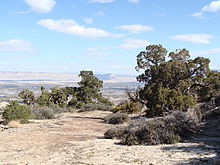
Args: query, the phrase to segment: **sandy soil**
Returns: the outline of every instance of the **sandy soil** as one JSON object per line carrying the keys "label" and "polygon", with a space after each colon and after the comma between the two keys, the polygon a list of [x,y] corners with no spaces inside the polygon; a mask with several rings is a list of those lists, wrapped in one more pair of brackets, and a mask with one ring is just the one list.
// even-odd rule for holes
{"label": "sandy soil", "polygon": [[111,140],[103,139],[103,133],[108,129],[112,127],[112,125],[104,124],[101,118],[105,116],[108,112],[95,111],[93,112],[65,114],[60,115],[58,119],[33,121],[33,123],[23,125],[19,128],[14,128],[6,129],[0,128],[0,165],[67,165],[71,164],[80,165],[127,165],[133,165],[140,164],[144,165],[187,164],[192,163],[192,160],[201,160],[206,161],[208,158],[216,156],[213,146],[204,145],[199,143],[181,143],[173,145],[143,146],[125,146],[119,145],[117,140]]}

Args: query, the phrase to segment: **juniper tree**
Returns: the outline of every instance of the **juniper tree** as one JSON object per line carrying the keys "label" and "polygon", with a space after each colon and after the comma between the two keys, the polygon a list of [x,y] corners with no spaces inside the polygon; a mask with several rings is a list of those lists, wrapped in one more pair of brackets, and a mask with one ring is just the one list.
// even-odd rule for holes
{"label": "juniper tree", "polygon": [[137,81],[145,83],[144,87],[140,91],[140,99],[145,102],[147,109],[148,107],[147,115],[152,116],[160,116],[175,110],[186,110],[193,105],[198,101],[210,98],[213,91],[219,89],[220,80],[220,76],[219,72],[214,71],[210,71],[209,65],[210,61],[209,59],[202,57],[198,57],[194,59],[190,59],[190,55],[188,50],[184,49],[178,49],[174,52],[167,53],[167,50],[161,45],[148,45],[145,51],[140,52],[137,57],[137,64],[136,69],[137,71],[144,70],[142,74],[137,77]]}

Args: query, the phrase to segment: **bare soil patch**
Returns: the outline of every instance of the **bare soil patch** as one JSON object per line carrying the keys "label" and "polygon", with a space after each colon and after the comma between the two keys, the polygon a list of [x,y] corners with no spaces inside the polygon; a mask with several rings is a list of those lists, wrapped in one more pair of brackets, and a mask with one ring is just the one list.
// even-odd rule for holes
{"label": "bare soil patch", "polygon": [[92,112],[76,113],[71,113],[61,114],[57,119],[51,120],[36,120],[29,124],[23,125],[20,128],[0,129],[0,164],[3,165],[51,165],[67,165],[72,164],[79,165],[83,164],[90,165],[110,165],[127,164],[131,165],[139,164],[148,165],[151,163],[155,165],[176,164],[189,164],[200,160],[205,161],[209,160],[209,158],[217,156],[214,147],[197,143],[184,143],[172,145],[144,146],[125,146],[119,145],[117,140],[111,140],[103,139],[103,133],[113,126],[103,123],[102,118],[110,112],[96,111]]}

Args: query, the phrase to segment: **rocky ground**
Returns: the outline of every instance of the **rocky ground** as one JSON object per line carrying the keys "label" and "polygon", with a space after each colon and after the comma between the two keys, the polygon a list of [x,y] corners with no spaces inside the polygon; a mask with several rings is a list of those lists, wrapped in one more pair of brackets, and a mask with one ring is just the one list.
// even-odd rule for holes
{"label": "rocky ground", "polygon": [[51,120],[36,120],[29,124],[22,125],[18,128],[8,128],[1,125],[0,128],[0,165],[7,165],[66,165],[72,164],[79,165],[126,165],[133,165],[140,164],[144,165],[187,164],[213,164],[217,164],[216,160],[214,160],[218,155],[218,145],[199,142],[193,143],[181,143],[173,145],[143,146],[123,146],[119,144],[117,140],[108,140],[103,138],[103,133],[113,126],[103,123],[102,118],[108,114],[108,112],[98,111],[92,111],[94,112],[74,113],[68,113],[59,115],[57,119]]}

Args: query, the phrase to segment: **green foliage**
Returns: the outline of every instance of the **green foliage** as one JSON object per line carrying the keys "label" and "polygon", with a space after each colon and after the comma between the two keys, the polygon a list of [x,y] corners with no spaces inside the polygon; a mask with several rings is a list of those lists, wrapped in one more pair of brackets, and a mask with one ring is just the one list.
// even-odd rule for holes
{"label": "green foliage", "polygon": [[[96,108],[101,109],[108,109],[113,105],[108,99],[103,97],[101,91],[102,86],[103,88],[103,82],[94,76],[92,71],[81,71],[79,75],[82,78],[80,82],[78,83],[79,87],[72,87],[56,88],[52,88],[48,91],[45,90],[45,87],[41,86],[41,95],[36,99],[36,103],[41,106],[51,106],[66,107],[68,106],[76,108],[80,108],[85,105],[90,104],[94,104]],[[19,96],[23,98],[25,103],[29,104],[33,104],[34,99],[35,101],[33,92],[28,90],[25,90],[20,93],[19,92]]]}
{"label": "green foliage", "polygon": [[51,88],[51,91],[49,95],[50,97],[51,102],[55,105],[57,105],[61,107],[65,106],[67,103],[67,96],[62,89],[63,88],[59,89],[55,88]]}
{"label": "green foliage", "polygon": [[103,81],[100,80],[94,76],[92,71],[84,71],[84,70],[80,72],[79,76],[81,77],[81,81],[77,84],[81,87],[78,88],[77,99],[79,101],[83,102],[85,104],[95,102],[97,102],[97,100],[100,96],[101,98],[101,89],[103,86]]}
{"label": "green foliage", "polygon": [[205,102],[207,98],[209,98],[213,97],[217,94],[220,89],[220,72],[216,71],[210,71],[206,73],[208,74],[207,75],[205,79],[204,77],[203,84],[200,88],[197,88],[197,90],[200,100],[205,100]]}
{"label": "green foliage", "polygon": [[103,86],[103,81],[99,80],[97,77],[95,77],[92,71],[84,71],[84,70],[80,72],[79,76],[81,77],[81,81],[78,83],[79,87],[76,87],[67,89],[71,95],[72,97],[71,101],[67,104],[69,104],[69,106],[73,106],[77,108],[81,108],[83,105],[90,104],[104,104],[108,106],[112,106],[112,103],[107,99],[102,96],[101,89]]}
{"label": "green foliage", "polygon": [[220,80],[219,77],[219,72],[210,71],[209,66],[210,60],[202,57],[198,57],[194,59],[189,59],[190,57],[189,51],[185,49],[179,49],[174,52],[169,53],[170,60],[166,60],[167,54],[167,50],[160,45],[150,45],[146,47],[146,51],[141,52],[137,57],[137,70],[143,69],[145,72],[138,76],[137,79],[140,82],[144,82],[145,86],[139,91],[139,95],[141,102],[145,104],[148,109],[147,115],[154,116],[162,116],[168,112],[169,113],[175,110],[179,110],[183,111],[192,106],[198,101],[200,100],[209,98],[217,88]]}
{"label": "green foliage", "polygon": [[39,98],[37,99],[37,103],[41,106],[52,106],[53,104],[53,103],[50,98],[50,93],[46,91],[43,91]]}
{"label": "green foliage", "polygon": [[145,94],[144,97],[146,98],[150,97],[150,102],[149,100],[146,104],[146,106],[150,109],[146,110],[146,115],[150,117],[165,115],[177,110],[185,111],[190,107],[196,104],[195,100],[193,96],[188,96],[183,94],[180,89],[175,90],[173,89],[158,87],[157,88],[153,87],[152,89],[146,89],[149,91],[145,92],[144,90]]}
{"label": "green foliage", "polygon": [[99,103],[102,104],[103,104],[110,107],[114,105],[112,104],[114,103],[110,102],[110,100],[106,98],[101,95],[97,98]]}
{"label": "green foliage", "polygon": [[17,120],[21,122],[22,123],[26,123],[31,116],[31,110],[28,106],[22,105],[21,105],[16,101],[13,101],[9,102],[9,106],[8,104],[4,109],[4,111],[2,115],[3,119],[7,122],[14,120]]}
{"label": "green foliage", "polygon": [[127,121],[128,121],[128,115],[125,113],[112,113],[114,114],[110,114],[104,118],[104,121],[109,124],[121,124]]}
{"label": "green foliage", "polygon": [[30,105],[34,103],[35,101],[35,96],[33,92],[27,89],[25,89],[21,91],[18,95],[18,96],[22,98],[24,103],[28,105]]}
{"label": "green foliage", "polygon": [[141,106],[142,106],[140,102],[128,101],[127,100],[124,102],[119,104],[112,109],[112,112],[114,113],[118,112],[127,113],[131,114],[130,113],[140,112],[141,110]]}
{"label": "green foliage", "polygon": [[51,88],[51,91],[50,92],[46,91],[45,90],[42,86],[41,88],[41,92],[42,92],[38,99],[37,98],[37,103],[41,106],[56,106],[54,105],[58,106],[63,107],[67,105],[67,101],[68,99],[66,94],[63,88]]}

